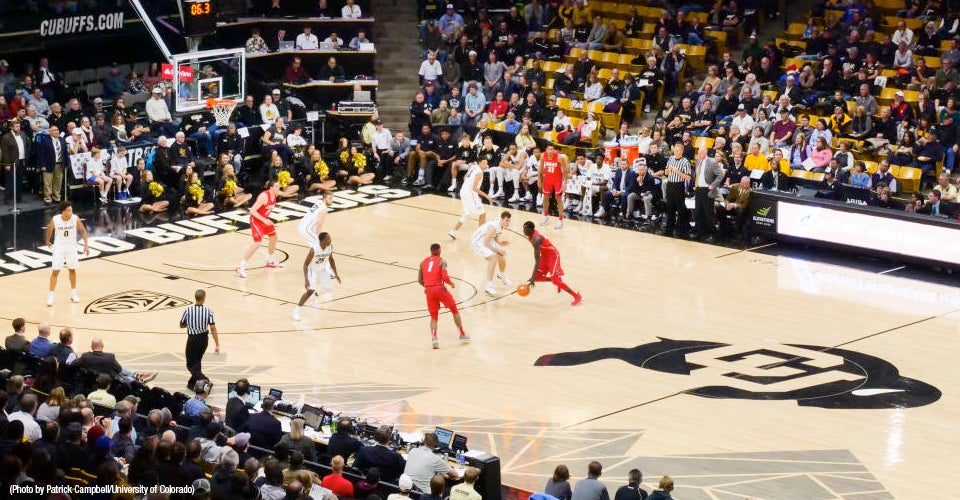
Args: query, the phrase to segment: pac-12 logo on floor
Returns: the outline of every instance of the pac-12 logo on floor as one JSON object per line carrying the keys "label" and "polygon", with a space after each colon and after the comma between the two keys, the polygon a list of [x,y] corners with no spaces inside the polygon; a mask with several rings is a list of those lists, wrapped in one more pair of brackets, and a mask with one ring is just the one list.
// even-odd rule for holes
{"label": "pac-12 logo on floor", "polygon": [[[535,362],[535,366],[573,366],[616,358],[640,368],[697,378],[710,384],[682,391],[687,394],[711,398],[765,400],[796,400],[799,405],[835,409],[875,409],[919,407],[933,403],[941,397],[940,390],[921,381],[901,376],[897,368],[885,360],[850,350],[798,344],[750,347],[707,341],[662,339],[658,341],[630,348],[602,348],[589,351],[556,353],[542,356]],[[711,384],[720,379],[723,384]]]}

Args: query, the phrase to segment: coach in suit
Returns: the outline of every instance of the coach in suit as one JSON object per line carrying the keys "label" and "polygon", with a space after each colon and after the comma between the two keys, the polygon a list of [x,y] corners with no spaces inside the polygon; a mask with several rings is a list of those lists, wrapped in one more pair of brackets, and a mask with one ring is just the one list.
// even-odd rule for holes
{"label": "coach in suit", "polygon": [[60,201],[64,183],[64,167],[69,163],[68,151],[65,139],[60,135],[60,131],[57,125],[50,125],[49,134],[38,134],[35,143],[35,156],[38,166],[41,170],[43,182],[43,198],[45,204],[57,203]]}
{"label": "coach in suit", "polygon": [[716,224],[715,199],[718,195],[717,189],[725,174],[723,166],[714,159],[709,157],[707,147],[701,146],[698,150],[694,174],[695,192],[695,207],[694,214],[696,227],[701,238],[708,243],[713,242]]}
{"label": "coach in suit", "polygon": [[129,386],[138,381],[142,383],[146,383],[156,378],[156,373],[148,373],[146,372],[138,374],[122,368],[113,353],[107,353],[103,351],[104,347],[102,338],[93,338],[91,342],[91,351],[82,354],[73,364],[79,368],[86,369],[98,373],[104,373]]}
{"label": "coach in suit", "polygon": [[[30,156],[31,142],[28,135],[21,130],[21,124],[19,120],[11,120],[10,125],[10,130],[0,138],[0,163],[3,167],[6,189],[4,193],[4,202],[8,204],[12,202],[14,194],[18,203],[22,202],[22,187],[26,161]],[[16,176],[16,183],[13,182]]]}
{"label": "coach in suit", "polygon": [[735,231],[741,232],[745,239],[747,234],[747,217],[749,214],[749,207],[752,190],[750,176],[742,176],[739,183],[731,187],[729,192],[725,199],[724,210],[735,214],[735,222],[736,226]]}
{"label": "coach in suit", "polygon": [[631,214],[627,212],[628,195],[637,190],[637,172],[628,165],[626,161],[621,161],[619,169],[615,171],[610,182],[609,189],[603,193],[602,209],[607,216],[612,212],[612,205],[615,199],[620,207],[619,218],[629,217]]}
{"label": "coach in suit", "polygon": [[249,444],[263,448],[272,449],[280,440],[283,434],[280,422],[271,414],[274,408],[275,398],[268,396],[263,399],[261,405],[263,411],[249,416],[246,425],[246,431],[251,435]]}

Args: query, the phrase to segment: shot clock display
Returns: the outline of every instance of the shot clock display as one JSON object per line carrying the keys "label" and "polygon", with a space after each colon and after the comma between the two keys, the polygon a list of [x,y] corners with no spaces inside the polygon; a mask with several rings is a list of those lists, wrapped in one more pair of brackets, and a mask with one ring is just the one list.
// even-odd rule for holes
{"label": "shot clock display", "polygon": [[181,0],[181,10],[183,21],[184,34],[187,36],[197,36],[210,34],[216,31],[216,17],[217,13],[215,0]]}

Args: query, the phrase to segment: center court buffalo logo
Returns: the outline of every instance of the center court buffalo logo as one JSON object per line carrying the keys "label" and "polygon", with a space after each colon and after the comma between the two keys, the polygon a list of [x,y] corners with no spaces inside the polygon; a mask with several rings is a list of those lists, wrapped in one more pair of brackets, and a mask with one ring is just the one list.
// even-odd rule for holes
{"label": "center court buffalo logo", "polygon": [[658,341],[630,348],[602,348],[589,351],[556,353],[542,356],[535,362],[535,366],[574,366],[605,360],[621,360],[637,367],[667,373],[714,380],[719,377],[723,385],[707,385],[681,391],[686,394],[711,398],[785,401],[796,400],[798,405],[831,409],[883,409],[921,407],[937,401],[942,394],[938,389],[921,381],[901,376],[897,368],[887,361],[868,355],[848,350],[801,344],[784,344],[754,348],[714,342],[690,340],[674,340],[662,338]]}
{"label": "center court buffalo logo", "polygon": [[189,300],[165,294],[150,291],[138,290],[131,290],[102,297],[89,304],[85,310],[85,314],[108,314],[131,313],[167,310],[184,307],[193,303]]}

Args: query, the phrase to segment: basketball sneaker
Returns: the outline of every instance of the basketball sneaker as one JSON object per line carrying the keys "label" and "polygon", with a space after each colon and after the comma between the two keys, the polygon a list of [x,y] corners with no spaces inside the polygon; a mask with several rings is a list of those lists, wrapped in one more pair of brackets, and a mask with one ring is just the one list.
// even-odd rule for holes
{"label": "basketball sneaker", "polygon": [[298,306],[293,309],[292,317],[294,321],[300,321],[301,319],[301,308]]}
{"label": "basketball sneaker", "polygon": [[284,264],[280,263],[276,261],[267,261],[265,265],[265,267],[270,268],[281,268],[285,267]]}
{"label": "basketball sneaker", "polygon": [[532,194],[528,191],[525,195],[525,196],[521,198],[521,201],[525,202],[529,202],[533,200],[533,198]]}
{"label": "basketball sneaker", "polygon": [[571,306],[577,306],[582,304],[583,299],[581,294],[575,294],[574,299],[571,303]]}
{"label": "basketball sneaker", "polygon": [[557,224],[555,225],[555,229],[562,229],[563,227],[563,220],[561,219],[562,220],[558,220]]}
{"label": "basketball sneaker", "polygon": [[508,287],[512,285],[512,281],[510,279],[506,274],[502,272],[497,272],[496,277],[502,281],[504,285]]}
{"label": "basketball sneaker", "polygon": [[457,189],[457,181],[455,180],[453,180],[450,186],[447,191],[451,193],[455,192]]}
{"label": "basketball sneaker", "polygon": [[488,283],[484,291],[489,295],[492,296],[496,296],[497,294],[497,290],[493,287],[492,283]]}
{"label": "basketball sneaker", "polygon": [[536,198],[536,205],[538,206],[542,206],[543,202],[543,194],[539,192]]}
{"label": "basketball sneaker", "polygon": [[54,295],[53,291],[48,293],[48,298],[46,302],[46,306],[49,307],[53,306],[54,300]]}
{"label": "basketball sneaker", "polygon": [[549,221],[549,217],[545,216],[542,219],[540,224],[542,225],[546,225]]}
{"label": "basketball sneaker", "polygon": [[457,238],[457,232],[456,230],[452,230],[448,232],[448,234],[452,239],[456,240]]}
{"label": "basketball sneaker", "polygon": [[76,291],[71,291],[70,300],[74,303],[79,303],[80,299]]}
{"label": "basketball sneaker", "polygon": [[518,193],[515,191],[513,195],[508,199],[508,202],[517,202],[521,199]]}
{"label": "basketball sneaker", "polygon": [[242,267],[238,266],[235,270],[236,275],[240,278],[247,278],[248,276],[245,269]]}
{"label": "basketball sneaker", "polygon": [[466,344],[464,343],[469,343],[471,340],[470,336],[469,336],[465,334],[461,334],[459,337],[460,342]]}
{"label": "basketball sneaker", "polygon": [[432,340],[432,348],[435,349],[439,349],[439,341],[437,337],[433,337]]}

